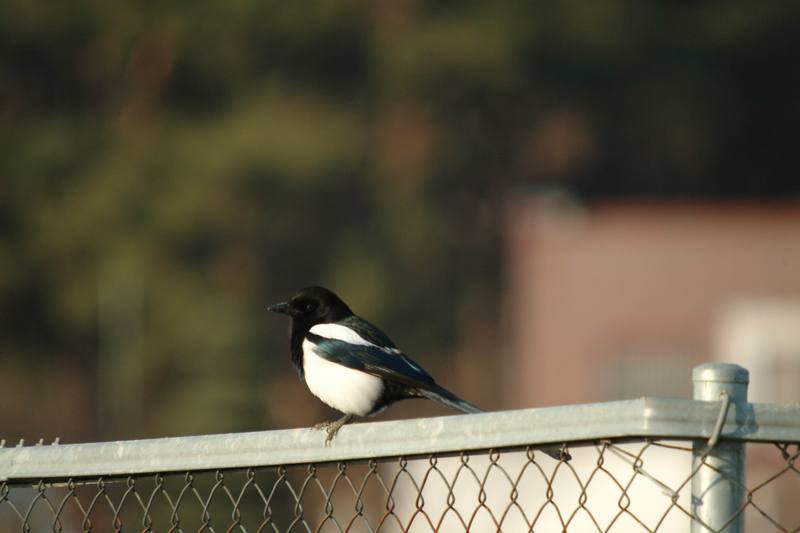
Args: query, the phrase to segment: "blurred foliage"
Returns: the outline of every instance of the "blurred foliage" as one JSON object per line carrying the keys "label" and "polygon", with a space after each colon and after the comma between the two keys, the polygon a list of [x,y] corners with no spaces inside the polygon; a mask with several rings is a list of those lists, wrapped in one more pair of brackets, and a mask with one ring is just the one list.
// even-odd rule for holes
{"label": "blurred foliage", "polygon": [[[448,385],[448,357],[481,345],[492,358],[470,358],[475,375],[491,376],[504,348],[493,329],[499,313],[500,257],[505,202],[516,190],[557,187],[577,195],[783,195],[799,191],[792,167],[795,127],[800,117],[797,93],[800,3],[792,2],[539,2],[363,2],[342,0],[302,3],[245,0],[162,3],[69,1],[5,0],[0,5],[0,383],[6,392],[2,427],[26,437],[60,430],[67,438],[120,437],[237,430],[314,421],[320,414],[298,384],[284,385],[290,372],[283,320],[265,313],[265,306],[316,282],[334,287],[360,312],[378,322]],[[21,409],[35,398],[62,406],[57,411]],[[465,396],[491,404],[493,382]]]}

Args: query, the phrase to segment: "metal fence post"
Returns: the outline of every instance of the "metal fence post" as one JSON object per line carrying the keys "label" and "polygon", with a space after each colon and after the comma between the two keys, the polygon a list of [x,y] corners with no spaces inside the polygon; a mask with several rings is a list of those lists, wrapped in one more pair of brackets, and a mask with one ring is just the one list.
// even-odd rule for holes
{"label": "metal fence post", "polygon": [[[732,519],[743,505],[745,475],[745,446],[744,442],[717,441],[712,437],[712,441],[695,440],[693,444],[693,469],[696,473],[692,480],[692,512],[699,520],[692,520],[692,533],[722,532],[729,533],[740,533],[744,531],[744,512]],[[747,390],[750,376],[746,368],[733,364],[719,363],[709,363],[694,367],[693,372],[694,400],[719,401],[722,409],[728,398],[733,412],[740,412],[743,405],[747,403]]]}

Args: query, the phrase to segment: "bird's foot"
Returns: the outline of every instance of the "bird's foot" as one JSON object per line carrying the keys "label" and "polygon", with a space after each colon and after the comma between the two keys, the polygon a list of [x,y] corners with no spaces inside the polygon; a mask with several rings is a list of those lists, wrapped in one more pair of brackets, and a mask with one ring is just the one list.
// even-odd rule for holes
{"label": "bird's foot", "polygon": [[327,436],[325,441],[325,445],[328,446],[336,436],[341,427],[351,421],[353,417],[350,415],[347,415],[335,421],[328,421],[317,424],[313,428],[327,431]]}
{"label": "bird's foot", "polygon": [[326,431],[327,435],[325,442],[326,447],[330,443],[336,435],[341,426],[336,425],[337,421],[327,421],[315,425],[314,429]]}

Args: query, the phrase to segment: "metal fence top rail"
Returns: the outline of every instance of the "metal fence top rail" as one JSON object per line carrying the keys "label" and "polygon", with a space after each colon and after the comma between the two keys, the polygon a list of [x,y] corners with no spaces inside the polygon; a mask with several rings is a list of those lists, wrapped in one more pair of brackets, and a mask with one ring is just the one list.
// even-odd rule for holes
{"label": "metal fence top rail", "polygon": [[[81,444],[0,448],[0,481],[15,481],[91,477],[267,466],[440,453],[579,441],[594,441],[607,438],[710,438],[720,411],[720,403],[677,399],[645,397],[633,400],[394,421],[366,423],[345,426],[330,446],[324,446],[324,433],[311,429],[300,429]],[[748,404],[731,406],[722,429],[722,439],[756,441],[800,441],[800,405]]]}

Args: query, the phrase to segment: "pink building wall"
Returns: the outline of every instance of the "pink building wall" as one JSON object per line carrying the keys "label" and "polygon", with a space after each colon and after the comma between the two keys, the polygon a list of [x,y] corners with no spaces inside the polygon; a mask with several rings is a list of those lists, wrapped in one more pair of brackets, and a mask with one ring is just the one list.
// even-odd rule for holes
{"label": "pink building wall", "polygon": [[507,237],[508,281],[506,295],[510,341],[504,404],[512,408],[598,401],[648,394],[690,395],[691,366],[711,359],[714,322],[721,312],[738,298],[800,298],[800,203],[777,203],[614,201],[598,202],[587,207],[566,205],[539,197],[528,197],[511,203]]}

